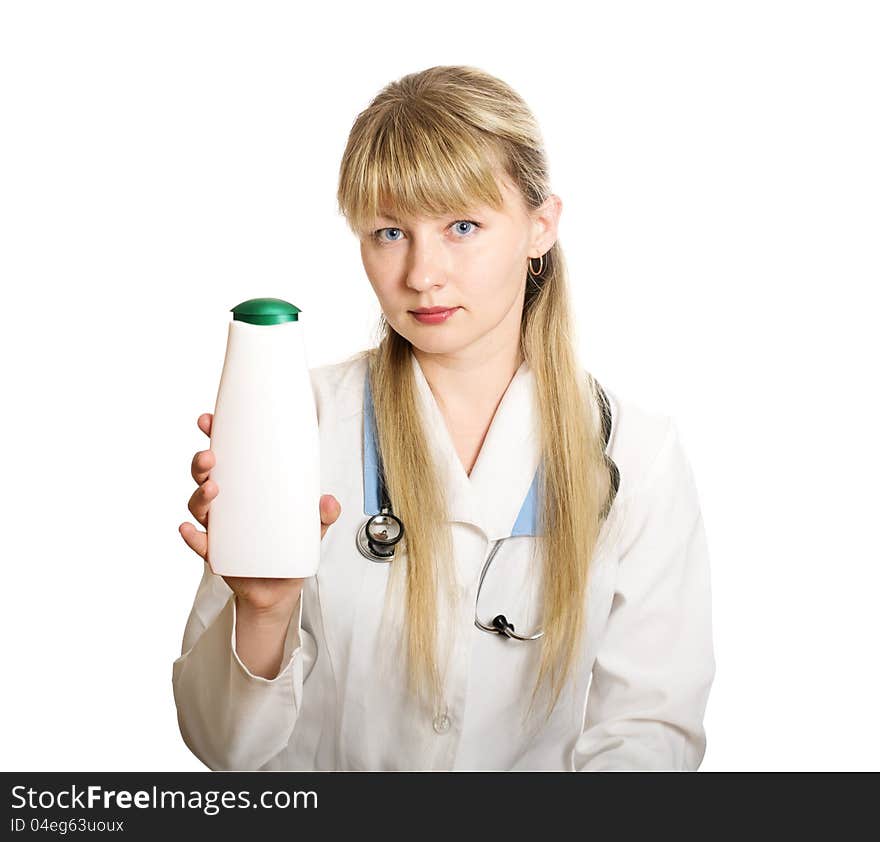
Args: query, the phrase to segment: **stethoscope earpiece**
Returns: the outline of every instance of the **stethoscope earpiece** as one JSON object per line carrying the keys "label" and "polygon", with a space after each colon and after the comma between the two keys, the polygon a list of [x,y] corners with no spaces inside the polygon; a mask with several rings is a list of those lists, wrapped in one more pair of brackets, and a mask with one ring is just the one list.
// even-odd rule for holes
{"label": "stethoscope earpiece", "polygon": [[505,615],[499,614],[492,619],[491,624],[485,624],[479,619],[478,610],[480,595],[487,570],[502,543],[513,536],[496,540],[495,545],[485,562],[479,578],[475,600],[474,623],[480,630],[495,634],[503,635],[509,638],[523,641],[536,640],[543,636],[543,630],[538,630],[534,633],[529,635],[516,634],[514,624],[509,623]]}
{"label": "stethoscope earpiece", "polygon": [[514,625],[509,623],[504,615],[500,614],[493,619],[492,623],[493,627],[503,634],[508,635],[508,630],[511,632],[515,631]]}
{"label": "stethoscope earpiece", "polygon": [[[356,540],[358,550],[367,559],[376,562],[390,562],[394,560],[396,544],[403,538],[404,530],[402,521],[393,514],[383,471],[380,462],[377,473],[379,488],[379,512],[370,517],[358,530]],[[516,634],[514,627],[503,614],[496,615],[489,626],[482,622],[478,615],[479,600],[486,572],[501,544],[510,537],[497,539],[493,548],[485,562],[480,575],[475,600],[474,625],[484,631],[523,641],[536,640],[544,635],[543,629],[529,635]],[[597,388],[601,412],[602,434],[606,451],[612,428],[612,416],[610,404],[604,391],[598,383],[593,381]],[[619,487],[620,475],[616,465],[606,452],[606,459],[611,475],[611,492],[601,517],[606,517]]]}

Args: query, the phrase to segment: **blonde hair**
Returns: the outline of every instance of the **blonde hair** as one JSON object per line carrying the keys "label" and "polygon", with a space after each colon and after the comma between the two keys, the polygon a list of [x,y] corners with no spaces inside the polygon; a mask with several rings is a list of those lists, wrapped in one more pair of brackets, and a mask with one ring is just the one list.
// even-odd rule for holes
{"label": "blonde hair", "polygon": [[[495,175],[504,171],[519,189],[529,210],[539,207],[551,192],[547,161],[539,128],[526,103],[504,82],[473,66],[435,66],[388,83],[355,119],[341,160],[337,200],[353,233],[362,237],[380,210],[390,206],[405,217],[453,215],[478,203],[500,209],[504,203]],[[534,373],[540,422],[542,465],[539,475],[539,527],[543,549],[542,629],[540,662],[529,713],[542,686],[550,690],[548,719],[579,655],[584,631],[588,575],[613,489],[602,438],[601,413],[594,379],[584,376],[577,359],[565,263],[559,240],[544,255],[542,278],[527,278],[520,337],[522,355]],[[428,452],[410,359],[410,343],[389,325],[382,313],[376,347],[367,352],[379,452],[390,498],[406,528],[392,568],[387,594],[405,588],[405,614],[402,619],[409,691],[435,711],[441,708],[444,677],[437,621],[439,599],[456,597],[447,504],[436,464],[424,456]]]}

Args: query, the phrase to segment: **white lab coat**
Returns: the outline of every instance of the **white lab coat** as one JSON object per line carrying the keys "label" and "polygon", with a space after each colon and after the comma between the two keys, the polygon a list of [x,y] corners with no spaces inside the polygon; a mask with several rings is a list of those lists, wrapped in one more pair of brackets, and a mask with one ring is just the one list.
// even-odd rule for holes
{"label": "white lab coat", "polygon": [[520,724],[535,681],[540,641],[519,641],[481,631],[474,624],[474,602],[480,571],[496,540],[506,538],[486,575],[478,610],[484,623],[502,612],[524,634],[541,627],[533,534],[511,536],[540,463],[537,418],[533,408],[534,374],[524,361],[505,392],[470,476],[465,472],[421,367],[410,355],[428,436],[449,488],[455,565],[461,598],[455,631],[445,716],[418,715],[402,687],[402,673],[384,673],[377,634],[389,564],[371,562],[358,553],[354,536],[367,517],[364,426],[367,360],[362,356],[311,370],[321,441],[321,489],[338,497],[343,511],[323,539],[319,572],[307,580],[287,634],[280,673],[270,680],[251,674],[235,652],[235,605],[231,588],[206,565],[184,633],[181,656],[173,663],[173,691],[182,738],[193,753],[213,770],[697,770],[706,745],[703,718],[715,670],[712,639],[709,557],[695,482],[673,421],[606,390],[614,421],[607,451],[620,470],[620,487],[601,534],[588,585],[586,633],[579,662],[546,725]]}

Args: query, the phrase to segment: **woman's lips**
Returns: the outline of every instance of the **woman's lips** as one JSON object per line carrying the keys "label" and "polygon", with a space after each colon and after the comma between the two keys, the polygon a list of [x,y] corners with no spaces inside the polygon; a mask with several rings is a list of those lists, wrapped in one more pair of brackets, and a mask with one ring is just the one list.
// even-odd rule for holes
{"label": "woman's lips", "polygon": [[426,324],[439,324],[446,321],[460,308],[456,307],[438,312],[430,313],[421,313],[410,311],[413,316],[421,323]]}

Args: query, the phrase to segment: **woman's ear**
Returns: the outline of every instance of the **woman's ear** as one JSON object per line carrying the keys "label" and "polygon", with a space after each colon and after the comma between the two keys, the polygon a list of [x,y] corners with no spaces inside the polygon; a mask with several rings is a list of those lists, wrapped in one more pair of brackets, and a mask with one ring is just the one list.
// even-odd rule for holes
{"label": "woman's ear", "polygon": [[563,204],[560,196],[551,193],[540,206],[531,212],[533,229],[532,244],[531,248],[536,253],[529,255],[536,259],[547,252],[556,242],[558,238],[558,226]]}

